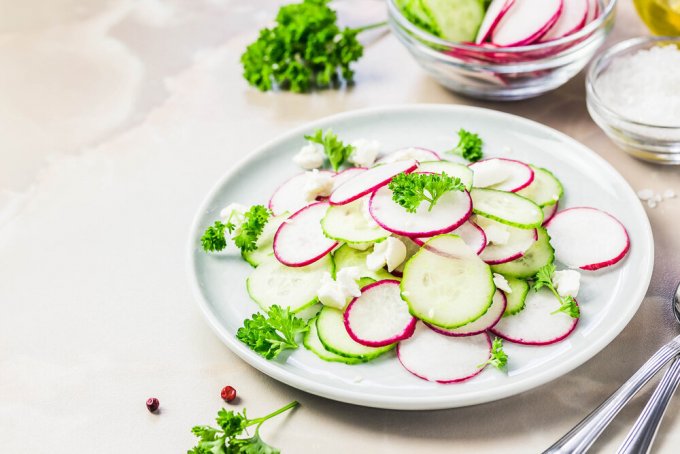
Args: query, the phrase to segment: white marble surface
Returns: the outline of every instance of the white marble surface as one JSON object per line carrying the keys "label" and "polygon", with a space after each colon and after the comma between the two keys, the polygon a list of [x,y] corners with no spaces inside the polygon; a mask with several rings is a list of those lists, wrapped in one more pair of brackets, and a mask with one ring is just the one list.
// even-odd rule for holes
{"label": "white marble surface", "polygon": [[[582,74],[554,93],[532,100],[510,104],[481,103],[456,97],[429,80],[391,35],[373,42],[356,68],[358,84],[349,91],[303,95],[258,93],[241,79],[238,57],[280,3],[272,0],[52,0],[0,1],[0,204],[0,452],[182,452],[192,446],[191,425],[210,422],[221,403],[218,390],[228,383],[237,388],[251,414],[263,413],[293,399],[301,400],[303,408],[264,427],[264,437],[285,452],[412,452],[418,448],[435,452],[539,452],[567,430],[627,378],[658,346],[677,333],[667,302],[680,276],[679,199],[673,199],[648,212],[654,229],[657,257],[652,283],[642,308],[626,330],[602,353],[572,373],[527,394],[490,404],[455,410],[413,413],[364,409],[311,396],[275,382],[241,362],[212,334],[192,299],[185,275],[184,248],[190,221],[203,195],[236,159],[291,127],[331,113],[369,106],[423,102],[473,104],[518,114],[546,123],[582,141],[611,162],[635,188],[680,189],[680,168],[664,168],[641,163],[622,154],[589,119],[585,107]],[[649,388],[625,409],[594,449],[613,453],[650,394]],[[663,424],[654,452],[674,453],[680,441],[680,400],[676,400]],[[622,1],[612,42],[646,33],[628,1]],[[161,414],[147,413],[143,400],[152,395],[161,399]],[[361,7],[380,15],[380,5],[364,0]],[[358,21],[356,14],[344,14],[349,21]]]}

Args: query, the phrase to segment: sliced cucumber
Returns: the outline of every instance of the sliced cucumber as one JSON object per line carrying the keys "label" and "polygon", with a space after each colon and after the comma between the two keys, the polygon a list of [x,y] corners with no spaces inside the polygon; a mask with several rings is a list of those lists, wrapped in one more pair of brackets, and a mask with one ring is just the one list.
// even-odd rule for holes
{"label": "sliced cucumber", "polygon": [[411,314],[428,323],[444,328],[457,328],[473,321],[484,315],[491,305],[495,290],[491,270],[458,235],[444,234],[430,239],[406,264],[401,285],[402,298],[407,301]]}
{"label": "sliced cucumber", "polygon": [[248,292],[251,298],[255,302],[265,311],[272,305],[277,304],[282,307],[289,308],[295,312],[301,311],[317,302],[317,294],[322,275],[326,272],[333,274],[334,270],[333,260],[329,254],[318,261],[310,265],[302,267],[287,267],[276,260],[266,261],[253,270],[246,282]]}
{"label": "sliced cucumber", "polygon": [[401,236],[396,237],[405,244],[406,248],[406,256],[403,262],[392,271],[401,276],[403,273],[404,268],[408,260],[420,250],[420,246],[414,242],[414,241],[407,237]]}
{"label": "sliced cucumber", "polygon": [[355,267],[359,268],[361,277],[366,277],[375,280],[394,279],[395,277],[383,269],[372,271],[366,267],[366,258],[372,251],[371,249],[364,251],[360,251],[352,248],[347,245],[343,245],[334,252],[333,257],[335,264],[337,270],[347,267]]}
{"label": "sliced cucumber", "polygon": [[303,345],[309,350],[323,360],[331,362],[340,362],[348,364],[356,364],[364,362],[359,359],[346,357],[338,355],[326,349],[319,339],[316,324],[316,318],[309,321],[309,329],[305,335],[303,341]]}
{"label": "sliced cucumber", "polygon": [[530,166],[534,171],[534,179],[530,185],[516,193],[531,200],[541,207],[551,206],[557,203],[563,194],[563,187],[559,180],[548,170],[540,167]]}
{"label": "sliced cucumber", "polygon": [[257,248],[255,250],[242,253],[242,257],[251,265],[256,267],[265,261],[275,259],[273,249],[273,242],[275,234],[277,230],[284,220],[288,218],[289,214],[287,212],[278,216],[271,217],[267,223],[266,223],[262,232],[256,243]]}
{"label": "sliced cucumber", "polygon": [[492,266],[492,271],[508,276],[523,279],[528,279],[536,275],[539,269],[546,265],[551,264],[554,260],[554,250],[550,242],[550,238],[545,228],[537,228],[538,235],[538,239],[525,253],[521,258],[501,264]]}
{"label": "sliced cucumber", "polygon": [[428,172],[441,174],[443,171],[449,176],[459,178],[465,186],[467,190],[471,190],[473,179],[473,171],[467,166],[462,164],[449,161],[443,161],[428,161],[420,162],[418,167],[417,172]]}
{"label": "sliced cucumber", "polygon": [[540,207],[528,199],[513,193],[491,189],[473,188],[470,193],[473,201],[473,211],[478,214],[505,224],[520,228],[527,229],[541,226],[543,219],[543,212]]}
{"label": "sliced cucumber", "polygon": [[434,21],[432,14],[424,5],[422,0],[398,0],[398,4],[402,12],[407,19],[415,25],[436,36],[440,36],[441,33]]}
{"label": "sliced cucumber", "polygon": [[508,316],[516,314],[524,308],[526,298],[529,291],[529,285],[527,281],[513,277],[505,276],[512,292],[508,293],[506,292],[507,305],[503,316]]}
{"label": "sliced cucumber", "polygon": [[391,233],[378,226],[374,221],[372,224],[367,220],[364,211],[364,203],[368,203],[366,198],[361,198],[353,202],[347,204],[330,206],[321,222],[321,226],[325,235],[329,238],[347,243],[367,243],[380,241],[388,237]]}
{"label": "sliced cucumber", "polygon": [[319,314],[316,323],[319,340],[327,350],[343,357],[364,361],[368,361],[377,357],[393,348],[395,344],[391,344],[383,347],[369,347],[358,343],[351,338],[347,332],[344,323],[343,314],[340,310],[329,307],[324,307]]}
{"label": "sliced cucumber", "polygon": [[436,26],[441,32],[440,36],[448,40],[456,42],[473,42],[485,15],[485,9],[481,0],[422,0],[423,4],[430,12]]}

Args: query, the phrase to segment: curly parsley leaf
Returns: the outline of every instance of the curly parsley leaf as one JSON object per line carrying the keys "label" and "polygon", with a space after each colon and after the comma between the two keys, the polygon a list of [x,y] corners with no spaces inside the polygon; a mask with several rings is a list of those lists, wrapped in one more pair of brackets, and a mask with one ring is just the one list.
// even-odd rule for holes
{"label": "curly parsley leaf", "polygon": [[262,29],[256,41],[249,45],[241,58],[244,78],[253,86],[262,91],[268,91],[276,88],[298,92],[307,92],[315,88],[339,87],[343,81],[349,84],[353,83],[354,72],[349,66],[363,55],[363,47],[357,39],[357,35],[364,30],[385,25],[385,23],[374,24],[357,29],[340,28],[337,23],[337,14],[328,6],[329,0],[305,0],[301,2],[282,6],[277,14],[275,27]]}
{"label": "curly parsley leaf", "polygon": [[254,251],[257,247],[257,241],[270,217],[270,211],[262,205],[254,205],[244,214],[244,222],[239,228],[237,233],[233,238],[235,245],[240,248],[242,252]]}
{"label": "curly parsley leaf", "polygon": [[236,337],[257,353],[267,359],[275,359],[283,350],[299,348],[296,339],[297,334],[305,332],[309,329],[306,321],[296,317],[288,308],[284,309],[277,305],[273,305],[269,309],[266,317],[258,313],[252,315],[250,319],[246,319],[243,326],[237,330]]}
{"label": "curly parsley leaf", "polygon": [[479,365],[478,368],[486,367],[486,365],[491,365],[496,368],[503,371],[507,370],[507,364],[508,358],[507,354],[503,351],[503,343],[501,338],[495,338],[492,344],[492,348],[490,358],[486,362]]}
{"label": "curly parsley leaf", "polygon": [[580,315],[580,310],[578,305],[572,296],[568,296],[564,297],[560,296],[555,286],[552,278],[555,271],[555,265],[551,263],[541,268],[534,277],[532,288],[536,291],[544,287],[548,288],[560,302],[560,307],[551,314],[556,314],[561,312],[566,314],[573,318],[578,318]]}
{"label": "curly parsley leaf", "polygon": [[308,141],[322,145],[325,153],[334,171],[337,171],[342,164],[347,160],[354,150],[354,146],[344,143],[332,130],[328,130],[324,133],[320,128],[312,135],[306,135],[304,136]]}
{"label": "curly parsley leaf", "polygon": [[[216,420],[218,427],[204,426],[194,426],[191,431],[198,439],[197,445],[190,450],[186,454],[277,454],[281,451],[269,445],[260,438],[259,429],[264,422],[299,405],[296,400],[263,417],[252,419],[247,418],[245,409],[240,413],[223,409],[219,410]],[[247,428],[256,424],[255,436],[247,438],[238,438]]]}
{"label": "curly parsley leaf", "polygon": [[205,252],[214,252],[223,250],[227,244],[225,235],[226,231],[232,232],[233,228],[229,229],[229,224],[222,223],[221,221],[216,221],[213,225],[208,227],[201,238],[201,243]]}
{"label": "curly parsley leaf", "polygon": [[481,138],[476,133],[472,133],[462,128],[458,131],[459,141],[456,147],[448,152],[464,157],[466,160],[474,162],[480,160],[483,156],[482,148],[483,142]]}
{"label": "curly parsley leaf", "polygon": [[452,191],[462,191],[466,188],[459,178],[448,176],[444,171],[440,174],[434,174],[402,173],[395,176],[387,186],[393,193],[392,197],[395,202],[406,209],[409,213],[415,213],[419,205],[424,201],[429,203],[428,211],[431,211],[441,197],[446,193]]}

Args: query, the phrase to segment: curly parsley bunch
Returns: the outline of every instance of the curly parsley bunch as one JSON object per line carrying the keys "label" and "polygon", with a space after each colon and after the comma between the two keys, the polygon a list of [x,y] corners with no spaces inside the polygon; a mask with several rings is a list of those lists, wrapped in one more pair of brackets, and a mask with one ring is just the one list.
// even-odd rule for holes
{"label": "curly parsley bunch", "polygon": [[262,91],[268,91],[276,88],[298,92],[306,92],[316,88],[338,87],[344,80],[348,84],[353,82],[354,71],[349,67],[351,63],[358,60],[363,55],[363,47],[356,38],[359,32],[385,24],[381,23],[357,29],[341,28],[337,25],[337,15],[328,5],[329,0],[304,0],[300,3],[291,4],[281,7],[276,18],[276,27],[262,29],[257,40],[248,46],[241,58],[245,79],[253,86]]}

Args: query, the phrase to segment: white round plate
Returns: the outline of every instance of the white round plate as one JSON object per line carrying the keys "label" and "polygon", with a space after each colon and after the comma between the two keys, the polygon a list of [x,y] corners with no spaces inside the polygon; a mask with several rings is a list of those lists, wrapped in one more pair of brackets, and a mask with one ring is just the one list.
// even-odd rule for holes
{"label": "white round plate", "polygon": [[[211,326],[230,349],[248,363],[271,377],[299,389],[335,400],[372,407],[407,410],[452,408],[488,402],[521,393],[546,383],[574,369],[599,352],[621,332],[636,312],[649,286],[653,264],[653,238],[647,217],[633,190],[609,164],[583,145],[563,134],[545,126],[516,116],[484,109],[460,106],[418,105],[382,108],[350,112],[323,119],[294,130],[256,150],[227,174],[210,193],[200,208],[192,226],[189,243],[189,267],[190,279],[201,307]],[[386,151],[416,145],[442,152],[455,146],[459,127],[478,132],[483,139],[485,156],[501,156],[522,160],[552,170],[564,184],[565,195],[560,208],[583,205],[601,208],[615,215],[627,228],[632,244],[628,257],[614,267],[598,272],[583,272],[582,289],[579,295],[582,317],[575,332],[564,341],[545,347],[522,346],[504,342],[510,367],[507,375],[491,368],[467,382],[447,385],[423,381],[406,371],[391,352],[372,362],[355,366],[324,362],[302,347],[285,358],[273,361],[265,360],[236,339],[234,335],[245,319],[259,309],[246,294],[245,280],[252,269],[231,245],[226,254],[205,254],[200,247],[200,237],[204,229],[218,219],[220,209],[230,203],[265,204],[280,183],[300,171],[290,159],[304,144],[303,136],[319,128],[331,128],[345,141],[367,138],[380,140]]]}

